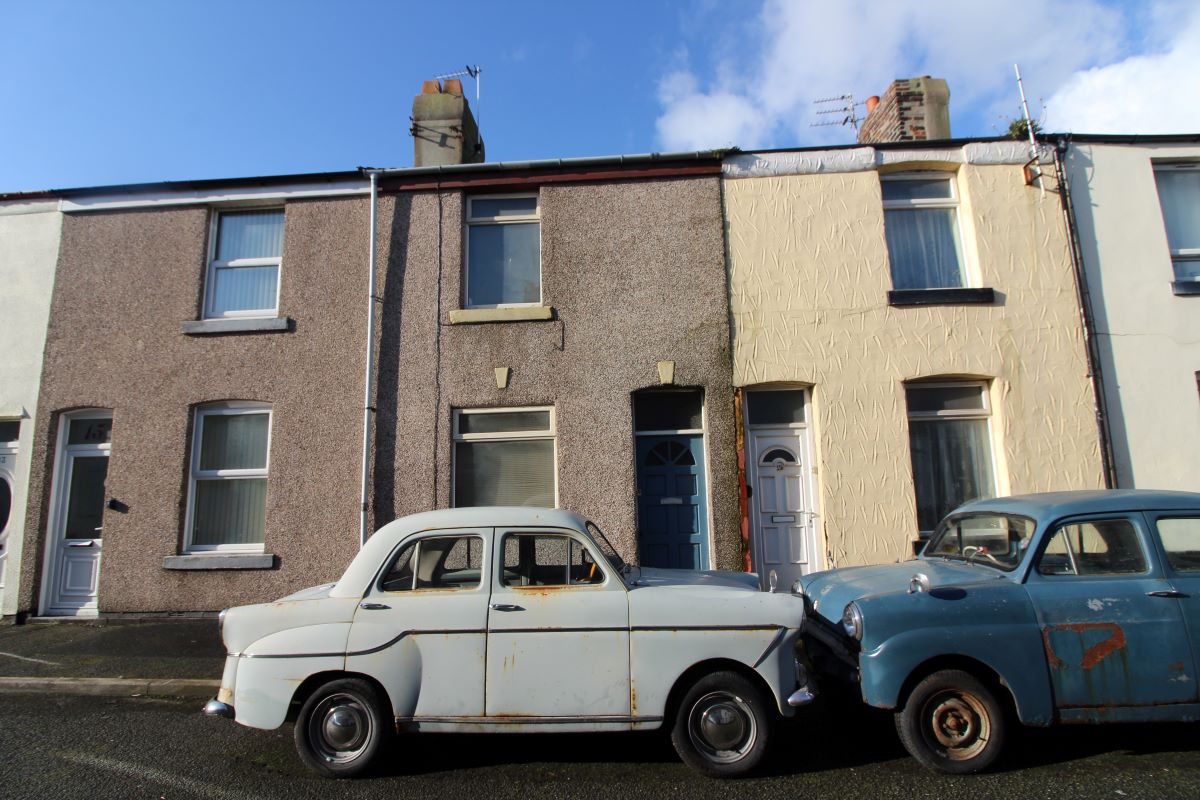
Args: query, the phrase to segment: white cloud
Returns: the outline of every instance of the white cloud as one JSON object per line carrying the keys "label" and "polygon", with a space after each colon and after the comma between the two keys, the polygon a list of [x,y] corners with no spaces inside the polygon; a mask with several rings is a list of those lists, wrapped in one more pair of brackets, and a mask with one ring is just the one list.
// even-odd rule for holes
{"label": "white cloud", "polygon": [[1133,56],[1116,63],[1079,72],[1066,81],[1047,101],[1047,125],[1050,129],[1097,133],[1175,133],[1200,131],[1200,8],[1178,28],[1178,34],[1165,53]]}
{"label": "white cloud", "polygon": [[[657,125],[661,145],[667,150],[694,149],[732,144],[750,148],[853,141],[850,128],[811,127],[813,122],[829,120],[815,115],[814,99],[851,93],[859,100],[883,92],[893,79],[927,74],[945,78],[951,87],[952,131],[957,135],[995,135],[1020,111],[1012,64],[1020,62],[1033,113],[1038,114],[1038,99],[1079,83],[1107,65],[1124,64],[1131,89],[1139,76],[1171,75],[1173,70],[1190,69],[1189,79],[1200,74],[1194,63],[1200,47],[1183,44],[1178,19],[1195,13],[1183,0],[1156,0],[1123,8],[1110,0],[1010,0],[1004,4],[963,0],[917,0],[818,2],[811,0],[764,0],[757,18],[744,25],[746,33],[695,65],[687,56],[658,85],[662,110]],[[1157,48],[1170,50],[1154,62],[1157,72],[1138,71],[1140,56]],[[1054,108],[1073,108],[1077,100],[1055,95]],[[1178,72],[1171,80],[1143,77],[1179,86]],[[1098,74],[1095,81],[1113,80],[1113,75]]]}

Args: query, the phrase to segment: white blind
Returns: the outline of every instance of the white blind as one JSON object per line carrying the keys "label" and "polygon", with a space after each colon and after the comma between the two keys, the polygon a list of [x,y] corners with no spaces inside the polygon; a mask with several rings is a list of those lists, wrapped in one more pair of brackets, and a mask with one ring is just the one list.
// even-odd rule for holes
{"label": "white blind", "polygon": [[257,258],[280,257],[282,252],[284,212],[279,210],[221,213],[219,221],[217,261],[226,261],[247,258]]}
{"label": "white blind", "polygon": [[554,507],[553,470],[553,440],[526,441],[460,442],[456,444],[455,471],[455,494],[454,505],[460,507],[496,505]]}
{"label": "white blind", "polygon": [[195,509],[192,533],[192,544],[201,546],[225,544],[255,544],[263,542],[265,512],[266,478],[198,480],[196,484]]}

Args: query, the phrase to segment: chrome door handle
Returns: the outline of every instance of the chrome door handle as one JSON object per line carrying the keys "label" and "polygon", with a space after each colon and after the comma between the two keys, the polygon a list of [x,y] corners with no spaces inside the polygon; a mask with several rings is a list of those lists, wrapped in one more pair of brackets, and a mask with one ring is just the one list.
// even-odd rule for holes
{"label": "chrome door handle", "polygon": [[519,605],[511,604],[491,604],[490,608],[494,610],[507,612],[518,611],[522,611],[525,609]]}
{"label": "chrome door handle", "polygon": [[66,546],[73,548],[86,548],[94,546],[94,541],[88,540],[89,541],[75,542],[68,542]]}
{"label": "chrome door handle", "polygon": [[1189,594],[1174,590],[1160,590],[1154,591],[1146,592],[1146,596],[1151,597],[1178,598],[1188,598]]}
{"label": "chrome door handle", "polygon": [[359,608],[366,610],[390,610],[391,606],[382,603],[366,602],[361,602]]}

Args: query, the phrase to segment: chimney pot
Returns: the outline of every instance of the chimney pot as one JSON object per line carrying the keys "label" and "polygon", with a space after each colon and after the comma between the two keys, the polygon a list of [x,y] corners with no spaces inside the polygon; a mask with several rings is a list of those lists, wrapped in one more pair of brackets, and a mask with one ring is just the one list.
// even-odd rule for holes
{"label": "chimney pot", "polygon": [[422,86],[421,94],[440,94],[442,90],[440,83],[436,80],[424,80]]}
{"label": "chimney pot", "polygon": [[463,92],[461,80],[457,79],[447,79],[443,85],[443,92],[449,94],[457,96],[462,96]]}
{"label": "chimney pot", "polygon": [[869,96],[866,101],[866,110],[869,115],[873,111],[878,105],[880,101],[879,96]]}

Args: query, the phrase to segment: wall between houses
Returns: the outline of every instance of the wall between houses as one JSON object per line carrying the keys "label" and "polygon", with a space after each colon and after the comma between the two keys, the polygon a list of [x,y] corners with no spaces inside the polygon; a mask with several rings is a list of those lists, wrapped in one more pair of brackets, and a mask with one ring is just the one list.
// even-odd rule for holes
{"label": "wall between houses", "polygon": [[1093,307],[1119,488],[1198,490],[1200,486],[1200,423],[1196,374],[1200,369],[1200,296],[1175,296],[1171,286],[1174,275],[1153,169],[1154,161],[1194,161],[1200,158],[1199,146],[1071,144],[1066,161]]}
{"label": "wall between houses", "polygon": [[[209,208],[197,207],[67,215],[46,346],[29,512],[30,541],[22,560],[21,609],[34,607],[40,584],[57,423],[61,412],[84,407],[111,408],[114,420],[107,493],[128,506],[127,513],[105,510],[99,603],[101,612],[209,610],[270,598],[338,577],[357,549],[365,281],[369,203],[363,198],[288,202],[280,288],[280,314],[295,319],[294,332],[195,336],[181,334],[181,322],[197,319],[206,264]],[[262,571],[176,571],[163,569],[163,558],[181,553],[193,406],[230,399],[261,401],[273,405],[265,538],[265,552],[276,554],[277,569]]]}
{"label": "wall between houses", "polygon": [[[661,360],[676,361],[675,385],[704,389],[713,566],[739,569],[742,551],[737,512],[736,458],[719,178],[544,185],[540,190],[543,303],[556,309],[551,321],[451,325],[448,312],[461,306],[463,192],[404,192],[384,197],[380,209],[386,268],[381,335],[375,501],[377,526],[386,512],[397,516],[451,503],[453,409],[553,404],[557,417],[557,470],[560,507],[592,517],[629,561],[636,559],[636,495],[631,392],[659,386],[656,364]],[[497,390],[493,373],[498,366],[512,369],[509,387]]]}
{"label": "wall between houses", "polygon": [[1101,487],[1102,479],[1093,404],[1065,232],[1056,195],[1024,185],[1020,166],[963,165],[958,170],[964,253],[971,284],[996,289],[997,303],[987,306],[890,307],[885,296],[891,285],[878,174],[873,171],[730,180],[725,185],[736,386],[782,381],[812,385],[820,520],[832,566],[875,563],[909,557],[917,527],[904,389],[906,380],[935,376],[990,377],[993,441],[1000,493]]}
{"label": "wall between houses", "polygon": [[13,492],[4,553],[0,558],[0,613],[7,617],[18,611],[18,589],[26,519],[27,491],[36,425],[36,412],[43,351],[62,222],[56,201],[0,202],[0,287],[0,355],[0,418],[20,420],[20,430],[16,456],[7,456],[13,480]]}

